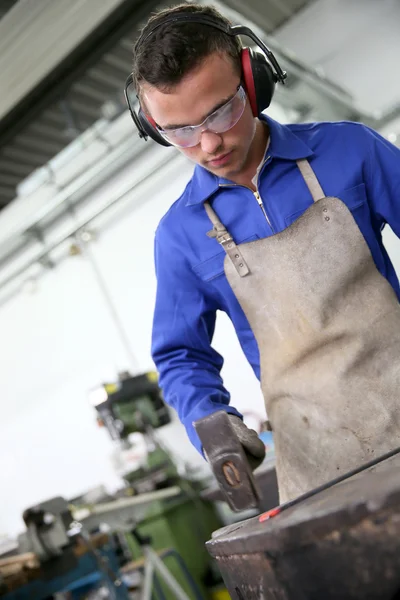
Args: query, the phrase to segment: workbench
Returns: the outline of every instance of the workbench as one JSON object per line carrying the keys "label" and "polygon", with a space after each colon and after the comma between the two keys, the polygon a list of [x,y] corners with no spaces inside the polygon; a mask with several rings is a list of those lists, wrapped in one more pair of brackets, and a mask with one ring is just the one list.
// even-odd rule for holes
{"label": "workbench", "polygon": [[[70,554],[63,556],[62,560],[42,566],[33,552],[0,560],[0,600],[44,600],[59,592],[71,592],[71,598],[80,598],[85,591],[102,582],[112,585],[116,591],[116,600],[128,600],[128,595],[125,586],[119,585],[115,586],[115,582],[110,580],[106,573],[99,568],[99,564],[94,555],[85,544],[78,544],[72,549]],[[115,573],[119,574],[119,565],[111,541],[107,535],[100,534],[92,538],[92,546],[101,553],[102,558],[107,561],[107,565]]]}

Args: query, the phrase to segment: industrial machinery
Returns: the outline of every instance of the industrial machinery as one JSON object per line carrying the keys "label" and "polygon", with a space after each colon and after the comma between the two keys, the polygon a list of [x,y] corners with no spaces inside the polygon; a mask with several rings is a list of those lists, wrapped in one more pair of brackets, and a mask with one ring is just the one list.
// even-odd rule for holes
{"label": "industrial machinery", "polygon": [[209,554],[216,559],[232,600],[400,600],[400,447],[289,502],[273,508],[265,500],[240,444],[234,437],[227,414],[220,411],[199,421],[195,425],[225,499],[235,511],[253,508],[257,514],[252,518],[216,531],[207,544]]}
{"label": "industrial machinery", "polygon": [[154,591],[165,600],[206,600],[209,588],[220,581],[220,576],[204,545],[214,530],[222,526],[214,505],[200,495],[207,483],[190,478],[178,470],[170,454],[157,439],[156,430],[170,422],[170,414],[164,402],[154,372],[134,376],[124,373],[113,383],[107,383],[90,393],[90,400],[96,409],[99,421],[107,430],[120,453],[129,453],[133,445],[132,437],[141,434],[147,448],[140,462],[127,462],[123,472],[124,486],[111,495],[101,487],[77,498],[66,500],[58,496],[26,510],[23,515],[26,531],[20,535],[13,551],[0,558],[0,600],[47,600],[57,593],[70,600],[96,600],[101,598],[150,600]]}
{"label": "industrial machinery", "polygon": [[[158,439],[157,430],[171,422],[169,410],[164,402],[156,373],[150,372],[132,376],[129,372],[120,373],[117,382],[105,383],[90,392],[89,400],[96,409],[99,423],[105,427],[114,443],[119,472],[125,481],[126,487],[121,491],[122,495],[132,494],[136,496],[178,487],[180,494],[165,500],[153,501],[140,520],[134,534],[126,536],[132,552],[136,557],[146,558],[147,563],[155,566],[154,548],[164,551],[169,548],[164,561],[169,570],[185,588],[187,576],[182,580],[182,568],[178,563],[183,555],[186,565],[194,577],[198,586],[205,592],[204,582],[219,578],[205,547],[205,542],[213,530],[222,524],[212,501],[200,495],[208,483],[188,477],[186,471],[180,472],[170,453]],[[130,460],[135,451],[133,436],[140,433],[145,443],[146,451],[140,464],[135,460]],[[164,597],[170,600],[174,598],[163,586]],[[152,541],[146,545],[137,543],[140,537]]]}
{"label": "industrial machinery", "polygon": [[[193,506],[179,486],[175,486],[127,498],[121,498],[88,506],[75,507],[59,496],[23,511],[26,531],[20,535],[15,549],[0,560],[0,600],[47,600],[57,593],[57,600],[151,600],[155,591],[158,598],[170,600],[204,600],[209,597],[202,578],[211,562],[205,548],[205,542],[216,524],[207,517],[207,509],[203,503]],[[201,539],[196,539],[197,527],[205,527]],[[198,522],[191,524],[194,514]]]}
{"label": "industrial machinery", "polygon": [[157,374],[153,372],[132,376],[127,372],[121,372],[116,382],[106,383],[90,392],[89,399],[98,412],[100,419],[104,424],[113,440],[126,439],[130,433],[138,432],[146,433],[149,428],[155,429],[171,422],[168,409],[162,398],[162,394],[157,382]]}
{"label": "industrial machinery", "polygon": [[[134,488],[136,493],[157,489],[173,483],[178,476],[176,466],[170,455],[158,440],[155,434],[155,430],[171,422],[169,411],[163,400],[161,392],[157,382],[157,374],[153,372],[132,376],[126,372],[120,374],[116,382],[106,383],[90,392],[89,397],[90,402],[97,410],[99,424],[105,426],[110,436],[115,443],[115,451],[114,460],[118,471],[128,485]],[[131,436],[136,433],[142,434],[145,445],[145,451],[141,465],[131,460],[134,452]]]}
{"label": "industrial machinery", "polygon": [[85,534],[81,524],[75,521],[67,503],[63,498],[57,497],[24,511],[23,516],[27,529],[18,539],[18,551],[0,560],[0,597],[4,600],[44,600],[50,598],[55,594],[68,593],[71,600],[88,597],[120,600],[129,600],[128,590],[121,577],[118,541],[113,535],[100,533],[93,535]]}

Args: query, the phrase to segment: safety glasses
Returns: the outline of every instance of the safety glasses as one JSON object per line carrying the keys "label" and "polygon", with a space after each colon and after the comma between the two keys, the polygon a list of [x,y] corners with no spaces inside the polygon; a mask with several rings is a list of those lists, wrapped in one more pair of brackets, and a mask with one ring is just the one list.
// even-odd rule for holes
{"label": "safety glasses", "polygon": [[246,102],[246,94],[244,89],[240,83],[234,96],[227,102],[207,117],[201,124],[193,126],[189,126],[173,129],[162,129],[157,126],[158,132],[172,145],[182,148],[194,147],[200,143],[202,133],[206,131],[210,131],[214,133],[223,133],[234,127],[243,114]]}

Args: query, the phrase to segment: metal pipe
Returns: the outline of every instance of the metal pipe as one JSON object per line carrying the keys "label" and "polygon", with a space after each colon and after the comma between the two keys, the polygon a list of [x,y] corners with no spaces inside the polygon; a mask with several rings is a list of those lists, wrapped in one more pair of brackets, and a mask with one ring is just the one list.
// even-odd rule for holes
{"label": "metal pipe", "polygon": [[181,490],[179,486],[173,486],[171,487],[151,492],[140,493],[140,495],[130,498],[121,498],[110,502],[97,504],[89,509],[91,514],[100,515],[108,514],[114,512],[118,513],[123,508],[131,508],[144,505],[149,504],[155,501],[170,498],[181,494]]}
{"label": "metal pipe", "polygon": [[[26,271],[34,265],[45,259],[47,255],[72,238],[80,231],[84,230],[96,219],[104,214],[112,207],[125,198],[132,190],[149,181],[150,175],[152,183],[156,183],[158,177],[164,181],[170,169],[176,165],[181,165],[184,160],[181,154],[175,152],[170,154],[169,160],[165,160],[165,153],[160,153],[160,160],[155,164],[151,164],[149,170],[144,173],[137,181],[123,190],[116,196],[109,201],[106,205],[99,209],[92,215],[83,221],[74,225],[71,229],[58,240],[54,242],[47,247],[45,252],[40,252],[23,266],[2,281],[0,281],[0,289],[8,286],[15,280],[22,276]],[[6,295],[6,302],[15,294],[11,293]],[[4,303],[0,298],[0,306]]]}
{"label": "metal pipe", "polygon": [[[34,216],[30,215],[18,228],[18,230],[10,230],[9,237],[1,240],[2,245],[6,244],[8,239],[15,238],[15,236],[31,228],[39,225],[40,221],[51,213],[54,209],[67,202],[74,203],[77,199],[87,196],[88,191],[87,187],[91,184],[93,189],[105,181],[109,180],[110,176],[138,155],[150,149],[150,144],[146,147],[139,143],[139,137],[136,141],[131,130],[125,139],[121,140],[115,148],[111,152],[107,152],[102,158],[96,160],[92,166],[87,169],[61,190],[39,210]],[[99,139],[99,135],[93,132],[93,137]]]}

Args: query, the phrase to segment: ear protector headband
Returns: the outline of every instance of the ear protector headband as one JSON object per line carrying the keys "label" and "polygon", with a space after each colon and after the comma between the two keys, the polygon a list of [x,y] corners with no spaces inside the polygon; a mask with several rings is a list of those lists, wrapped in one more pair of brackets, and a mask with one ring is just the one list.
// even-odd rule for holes
{"label": "ear protector headband", "polygon": [[[270,105],[277,82],[283,83],[287,76],[280,66],[274,55],[250,28],[241,25],[231,26],[222,22],[208,15],[201,15],[190,13],[182,13],[174,15],[169,15],[157,22],[149,31],[144,33],[138,40],[134,48],[135,54],[140,45],[152,35],[157,28],[168,23],[178,23],[182,22],[203,24],[217,29],[230,36],[244,35],[251,39],[262,51],[261,53],[248,47],[242,48],[241,57],[242,78],[249,100],[253,115],[257,117]],[[156,128],[156,124],[150,116],[145,114],[141,107],[137,113],[134,108],[132,97],[133,79],[131,74],[125,84],[125,97],[132,117],[141,138],[147,141],[148,137],[164,146],[171,146],[159,133]]]}

